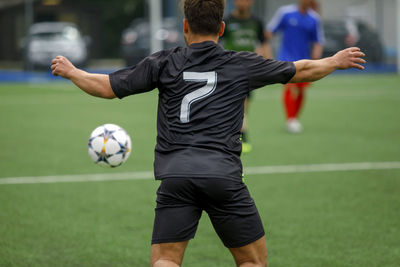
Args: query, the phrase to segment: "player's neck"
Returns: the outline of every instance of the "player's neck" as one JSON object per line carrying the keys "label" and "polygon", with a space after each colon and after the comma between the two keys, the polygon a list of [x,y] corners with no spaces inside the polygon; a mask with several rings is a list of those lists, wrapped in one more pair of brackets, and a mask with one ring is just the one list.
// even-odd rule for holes
{"label": "player's neck", "polygon": [[186,36],[186,40],[187,46],[189,46],[196,43],[201,43],[207,41],[211,41],[217,43],[218,43],[218,35],[204,35],[194,34],[190,34]]}
{"label": "player's neck", "polygon": [[234,10],[233,12],[233,16],[239,19],[248,19],[250,16],[250,10]]}
{"label": "player's neck", "polygon": [[304,14],[307,13],[308,7],[303,5],[299,5],[299,9],[300,13]]}

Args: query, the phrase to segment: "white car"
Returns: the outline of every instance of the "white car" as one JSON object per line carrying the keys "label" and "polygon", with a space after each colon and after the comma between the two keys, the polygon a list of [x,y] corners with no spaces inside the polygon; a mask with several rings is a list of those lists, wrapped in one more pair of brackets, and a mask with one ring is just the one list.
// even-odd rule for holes
{"label": "white car", "polygon": [[81,34],[78,28],[73,23],[59,22],[43,22],[39,23],[35,23],[30,27],[28,35],[25,40],[24,51],[25,69],[49,68],[51,61],[55,56],[60,55],[67,57],[72,63],[80,67],[84,67],[86,65],[88,58],[88,42]]}

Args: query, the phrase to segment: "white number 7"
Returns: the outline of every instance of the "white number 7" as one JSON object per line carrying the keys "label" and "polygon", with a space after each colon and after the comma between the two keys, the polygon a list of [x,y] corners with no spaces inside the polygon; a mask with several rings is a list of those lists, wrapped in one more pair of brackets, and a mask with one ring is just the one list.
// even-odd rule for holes
{"label": "white number 7", "polygon": [[214,70],[213,72],[183,72],[183,78],[185,81],[200,82],[207,82],[206,85],[184,96],[181,104],[180,121],[183,123],[188,123],[190,120],[190,112],[191,104],[208,96],[213,93],[216,87],[217,81],[217,74]]}

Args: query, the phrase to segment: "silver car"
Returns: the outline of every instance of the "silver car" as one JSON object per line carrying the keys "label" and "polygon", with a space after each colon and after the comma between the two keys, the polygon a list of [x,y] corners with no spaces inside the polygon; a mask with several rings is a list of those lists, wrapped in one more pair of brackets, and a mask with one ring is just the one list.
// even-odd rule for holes
{"label": "silver car", "polygon": [[74,64],[81,67],[86,65],[88,58],[88,42],[81,34],[78,28],[73,23],[59,22],[42,22],[33,24],[29,29],[29,33],[24,42],[24,53],[25,69],[48,68],[50,65],[52,58],[58,55],[62,55],[66,57]]}
{"label": "silver car", "polygon": [[[122,32],[121,43],[121,49],[123,58],[128,66],[134,65],[138,63],[150,54],[151,31],[148,19],[140,18],[134,20],[129,27]],[[166,49],[172,48],[178,46],[185,46],[183,34],[180,28],[179,21],[175,18],[164,18],[162,24],[162,28],[155,33],[155,37],[159,40],[163,42],[163,48]]]}

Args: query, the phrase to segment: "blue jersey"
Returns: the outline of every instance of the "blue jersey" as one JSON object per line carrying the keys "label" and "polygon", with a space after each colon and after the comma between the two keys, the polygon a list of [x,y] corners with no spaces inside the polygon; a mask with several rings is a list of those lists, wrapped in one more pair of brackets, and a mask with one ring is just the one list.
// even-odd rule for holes
{"label": "blue jersey", "polygon": [[305,14],[300,12],[298,5],[292,4],[294,5],[289,5],[279,8],[267,26],[268,32],[275,33],[279,31],[283,33],[282,42],[279,53],[279,60],[290,61],[295,61],[303,59],[310,59],[312,47],[314,43],[318,43],[323,44],[324,40],[324,35],[321,22],[320,17],[316,12],[309,8]]}

